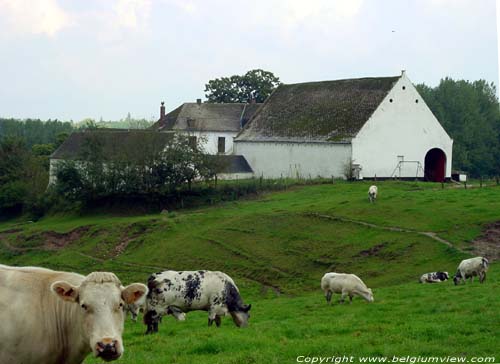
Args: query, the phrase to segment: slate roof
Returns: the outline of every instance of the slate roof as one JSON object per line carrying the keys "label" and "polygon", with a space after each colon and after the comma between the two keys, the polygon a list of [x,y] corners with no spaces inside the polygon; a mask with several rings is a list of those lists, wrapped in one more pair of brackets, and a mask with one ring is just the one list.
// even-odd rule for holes
{"label": "slate roof", "polygon": [[[115,158],[126,160],[130,160],[141,155],[140,150],[145,148],[152,149],[157,151],[162,150],[173,136],[175,132],[160,132],[148,130],[106,129],[98,129],[79,132],[73,132],[57,150],[51,155],[50,159],[79,160],[85,160],[85,152],[91,146],[96,145],[100,146],[106,159],[111,160]],[[214,155],[213,158],[217,158],[220,169],[219,173],[253,173],[252,169],[244,157],[240,155]]]}
{"label": "slate roof", "polygon": [[157,150],[163,149],[174,133],[159,132],[148,130],[104,129],[89,130],[78,132],[73,132],[56,151],[52,154],[50,158],[72,160],[85,159],[85,151],[93,145],[97,145],[101,147],[105,157],[111,159],[116,157],[123,158],[133,158],[141,148],[147,148]]}
{"label": "slate roof", "polygon": [[161,119],[151,127],[155,130],[173,130],[196,131],[235,132],[239,132],[244,124],[245,125],[261,104],[229,103],[218,104],[216,103],[185,103],[167,114],[163,120]]}
{"label": "slate roof", "polygon": [[218,157],[221,162],[221,173],[253,173],[252,169],[245,158],[241,155],[218,155],[214,157]]}
{"label": "slate roof", "polygon": [[280,141],[303,142],[325,142],[348,143],[356,135],[401,76],[393,77],[365,78],[280,85],[265,102],[234,141]]}

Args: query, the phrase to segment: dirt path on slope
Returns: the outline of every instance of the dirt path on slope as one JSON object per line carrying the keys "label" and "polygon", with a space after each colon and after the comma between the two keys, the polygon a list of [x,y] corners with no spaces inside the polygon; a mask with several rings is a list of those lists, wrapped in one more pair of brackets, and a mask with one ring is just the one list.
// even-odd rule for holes
{"label": "dirt path on slope", "polygon": [[477,255],[487,257],[491,261],[500,259],[500,221],[496,221],[487,225],[479,237],[478,237],[472,241],[473,248],[473,252]]}
{"label": "dirt path on slope", "polygon": [[305,215],[329,220],[336,221],[351,223],[382,230],[397,232],[410,233],[422,235],[430,238],[440,243],[464,253],[469,254],[469,253],[455,246],[451,242],[440,237],[434,232],[425,231],[421,231],[403,228],[397,227],[384,226],[357,220],[335,216],[328,215],[315,213],[306,213]]}

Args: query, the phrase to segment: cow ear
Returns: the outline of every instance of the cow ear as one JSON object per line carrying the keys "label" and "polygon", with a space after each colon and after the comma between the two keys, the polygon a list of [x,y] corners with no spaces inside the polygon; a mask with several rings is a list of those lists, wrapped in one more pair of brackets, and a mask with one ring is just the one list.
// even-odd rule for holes
{"label": "cow ear", "polygon": [[248,312],[251,308],[251,304],[249,304],[245,306],[244,311],[244,312]]}
{"label": "cow ear", "polygon": [[138,283],[134,283],[122,289],[122,297],[125,302],[125,303],[130,304],[137,302],[141,297],[145,296],[148,292],[148,288],[143,284]]}
{"label": "cow ear", "polygon": [[56,281],[58,282],[54,282],[51,286],[51,289],[57,296],[66,301],[72,302],[76,302],[78,301],[79,291],[78,287],[72,285],[67,282],[63,281]]}

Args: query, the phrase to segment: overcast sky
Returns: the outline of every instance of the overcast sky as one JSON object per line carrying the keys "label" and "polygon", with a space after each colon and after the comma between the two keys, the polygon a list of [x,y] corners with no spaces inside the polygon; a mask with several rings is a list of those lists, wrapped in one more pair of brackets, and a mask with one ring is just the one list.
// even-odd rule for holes
{"label": "overcast sky", "polygon": [[165,100],[168,111],[182,103],[204,97],[204,85],[209,79],[243,73],[251,69],[260,68],[271,71],[285,83],[377,76],[398,75],[403,68],[414,83],[424,83],[434,86],[444,77],[473,80],[482,79],[498,84],[498,56],[495,0],[0,0],[0,116],[5,117],[80,120],[87,117],[117,120],[125,117],[129,111],[133,117],[157,118],[160,101]]}

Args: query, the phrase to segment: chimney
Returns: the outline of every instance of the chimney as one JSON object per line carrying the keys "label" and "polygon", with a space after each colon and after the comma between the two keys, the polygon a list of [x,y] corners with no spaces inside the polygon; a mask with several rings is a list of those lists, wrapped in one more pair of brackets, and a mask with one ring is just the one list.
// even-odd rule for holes
{"label": "chimney", "polygon": [[165,117],[165,108],[163,100],[161,103],[160,112],[160,120],[163,120]]}
{"label": "chimney", "polygon": [[401,76],[405,76],[406,75],[406,71],[405,70],[401,70]]}
{"label": "chimney", "polygon": [[199,97],[197,100],[196,98],[196,103],[199,105],[201,105],[202,101]]}

